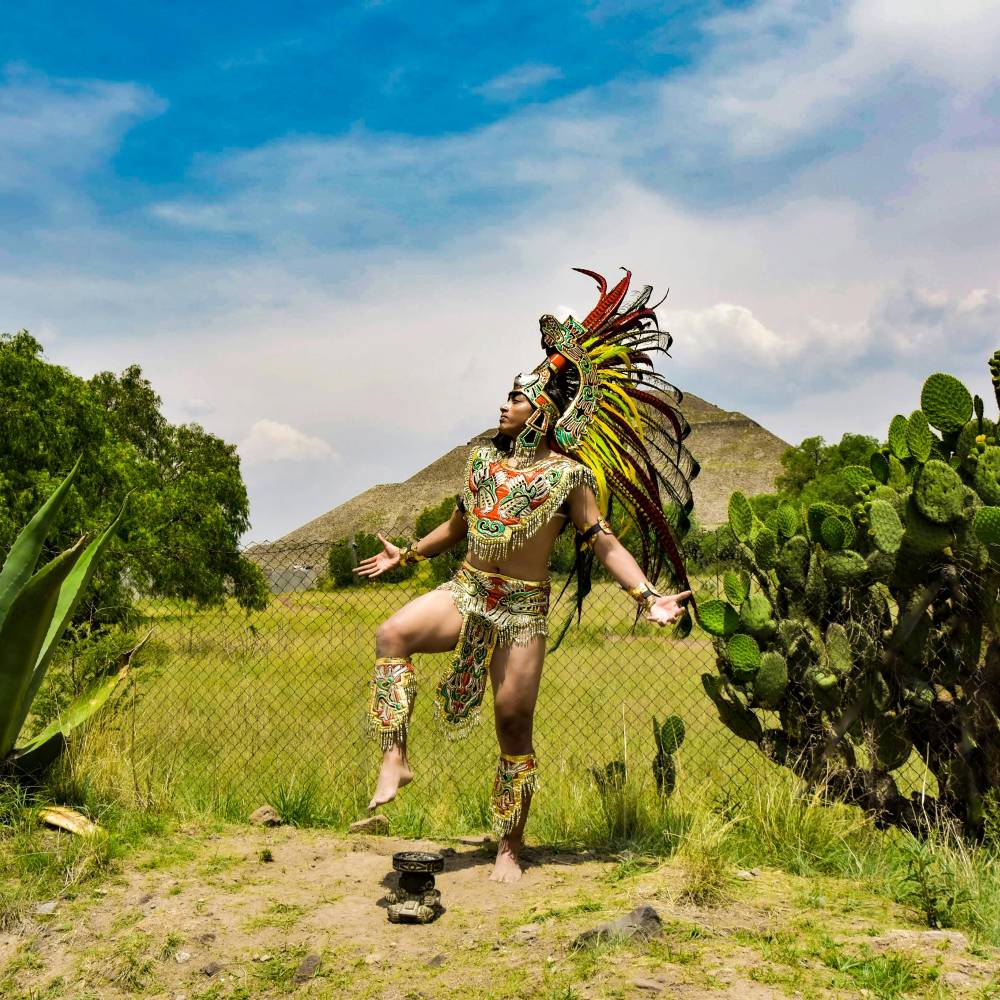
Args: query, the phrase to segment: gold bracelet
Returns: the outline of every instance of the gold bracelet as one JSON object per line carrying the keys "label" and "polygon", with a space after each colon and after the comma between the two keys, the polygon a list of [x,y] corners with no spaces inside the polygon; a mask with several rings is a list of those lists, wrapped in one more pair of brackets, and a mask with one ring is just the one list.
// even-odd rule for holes
{"label": "gold bracelet", "polygon": [[631,588],[627,588],[626,591],[638,604],[644,605],[647,611],[662,595],[645,580],[641,583]]}
{"label": "gold bracelet", "polygon": [[417,542],[406,545],[400,552],[399,561],[399,566],[405,566],[423,561],[425,561],[428,557],[417,552],[416,547]]}

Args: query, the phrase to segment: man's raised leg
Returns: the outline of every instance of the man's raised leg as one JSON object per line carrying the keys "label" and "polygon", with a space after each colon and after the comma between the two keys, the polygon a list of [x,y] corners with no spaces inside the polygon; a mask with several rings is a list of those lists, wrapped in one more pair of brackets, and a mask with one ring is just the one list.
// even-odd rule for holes
{"label": "man's raised leg", "polygon": [[450,594],[445,591],[435,590],[416,598],[381,625],[376,634],[376,660],[369,714],[369,728],[383,750],[383,760],[375,790],[368,807],[370,811],[392,800],[399,789],[413,779],[407,755],[408,732],[416,695],[416,678],[410,658],[413,653],[445,652],[454,648],[461,625],[461,617]]}

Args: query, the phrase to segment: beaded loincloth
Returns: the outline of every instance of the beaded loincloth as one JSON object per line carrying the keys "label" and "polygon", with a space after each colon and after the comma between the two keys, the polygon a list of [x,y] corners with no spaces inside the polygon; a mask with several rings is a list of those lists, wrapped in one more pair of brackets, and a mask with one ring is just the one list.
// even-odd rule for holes
{"label": "beaded loincloth", "polygon": [[451,668],[438,685],[435,696],[435,712],[448,725],[450,738],[462,738],[479,722],[490,663],[496,644],[525,645],[537,636],[546,636],[550,588],[549,581],[527,581],[478,570],[465,563],[452,579],[438,588],[450,592],[463,619]]}

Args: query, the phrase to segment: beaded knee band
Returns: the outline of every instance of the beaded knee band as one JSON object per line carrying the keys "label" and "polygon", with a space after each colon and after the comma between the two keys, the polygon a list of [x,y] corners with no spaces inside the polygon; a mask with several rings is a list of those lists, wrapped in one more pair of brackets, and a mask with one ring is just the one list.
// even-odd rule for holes
{"label": "beaded knee band", "polygon": [[368,730],[384,751],[395,745],[404,743],[416,689],[415,673],[411,661],[407,658],[377,658],[375,664],[368,717]]}
{"label": "beaded knee band", "polygon": [[492,826],[495,836],[499,839],[508,835],[518,823],[528,798],[534,793],[538,785],[538,769],[534,754],[512,755],[500,753],[494,785],[491,807]]}

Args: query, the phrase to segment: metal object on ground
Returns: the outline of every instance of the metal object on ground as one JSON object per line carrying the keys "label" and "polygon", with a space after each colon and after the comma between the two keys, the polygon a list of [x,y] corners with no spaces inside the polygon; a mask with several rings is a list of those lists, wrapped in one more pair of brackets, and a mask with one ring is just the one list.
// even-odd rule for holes
{"label": "metal object on ground", "polygon": [[388,891],[388,920],[394,923],[406,922],[429,923],[441,913],[441,893],[435,886],[435,875],[444,870],[444,856],[437,853],[414,851],[404,851],[393,854],[393,869],[399,873],[398,886]]}

